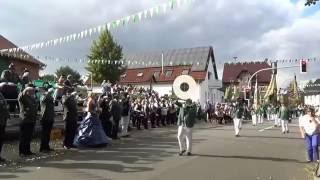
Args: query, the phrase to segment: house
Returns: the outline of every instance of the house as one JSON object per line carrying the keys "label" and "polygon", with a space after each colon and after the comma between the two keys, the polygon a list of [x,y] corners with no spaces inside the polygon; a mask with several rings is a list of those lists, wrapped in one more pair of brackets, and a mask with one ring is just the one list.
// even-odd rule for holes
{"label": "house", "polygon": [[148,88],[152,85],[152,89],[158,92],[160,96],[165,95],[171,95],[173,92],[173,83],[176,78],[181,75],[191,75],[196,82],[195,92],[194,96],[190,97],[193,101],[198,102],[203,106],[207,100],[214,102],[220,102],[223,98],[223,92],[217,89],[222,88],[222,84],[218,77],[213,48],[209,46],[207,47],[202,47],[178,49],[173,49],[160,52],[133,54],[129,54],[124,57],[124,59],[128,64],[126,73],[121,76],[120,83],[133,85],[141,87]]}
{"label": "house", "polygon": [[[5,51],[0,53],[0,75],[3,70],[7,69],[10,63],[14,63],[16,67],[16,72],[18,75],[22,75],[25,67],[26,68],[30,71],[30,76],[31,80],[35,80],[39,78],[39,71],[46,65],[41,62],[35,58],[24,51],[20,49],[20,51],[13,52],[9,52]],[[0,50],[3,49],[17,48],[17,46],[7,39],[0,35]]]}
{"label": "house", "polygon": [[318,79],[313,82],[309,83],[308,83],[304,89],[304,102],[306,105],[319,106],[320,104],[320,79]]}
{"label": "house", "polygon": [[[239,63],[241,62],[235,63],[226,63],[224,64],[223,75],[222,81],[224,89],[229,86],[237,86],[240,91],[240,96],[242,97],[244,96],[245,88],[247,88],[249,79],[250,79],[251,75],[252,75],[259,70],[267,68],[271,68],[271,65],[264,61],[265,62],[249,62]],[[271,80],[272,72],[272,70],[266,70],[268,71],[263,71],[258,74],[257,77],[258,87],[262,95],[263,96],[266,91],[269,84]],[[254,85],[256,81],[255,77],[254,77],[251,82],[251,87],[254,87]]]}

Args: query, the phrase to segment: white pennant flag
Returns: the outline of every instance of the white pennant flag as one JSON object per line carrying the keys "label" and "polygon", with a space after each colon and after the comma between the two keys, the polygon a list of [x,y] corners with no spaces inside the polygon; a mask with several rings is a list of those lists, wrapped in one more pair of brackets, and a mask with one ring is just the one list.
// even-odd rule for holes
{"label": "white pennant flag", "polygon": [[150,17],[153,17],[154,8],[150,8],[149,10],[150,14]]}
{"label": "white pennant flag", "polygon": [[84,31],[82,31],[81,34],[81,39],[82,39],[84,35]]}
{"label": "white pennant flag", "polygon": [[93,29],[93,33],[96,33],[97,29],[95,26]]}
{"label": "white pennant flag", "polygon": [[177,4],[177,7],[181,6],[181,0],[176,0]]}
{"label": "white pennant flag", "polygon": [[130,22],[131,16],[127,16],[126,18],[127,24]]}
{"label": "white pennant flag", "polygon": [[40,46],[40,48],[43,48],[44,44],[43,41]]}
{"label": "white pennant flag", "polygon": [[60,38],[59,41],[60,45],[62,42],[62,38]]}
{"label": "white pennant flag", "polygon": [[144,13],[144,18],[146,19],[148,15],[148,10],[145,10]]}
{"label": "white pennant flag", "polygon": [[101,27],[102,29],[101,25],[99,26],[98,27],[98,33],[102,32],[101,31]]}
{"label": "white pennant flag", "polygon": [[107,30],[109,31],[111,27],[111,23],[107,23]]}
{"label": "white pennant flag", "polygon": [[104,24],[104,26],[103,24],[101,30],[104,31],[105,31],[107,27],[105,26],[108,26]]}
{"label": "white pennant flag", "polygon": [[165,14],[167,10],[167,4],[163,4],[162,7],[164,15]]}
{"label": "white pennant flag", "polygon": [[89,36],[93,35],[92,34],[92,30],[93,31],[91,27],[89,30]]}
{"label": "white pennant flag", "polygon": [[86,29],[84,32],[84,37],[86,37],[88,32],[87,31]]}
{"label": "white pennant flag", "polygon": [[67,36],[66,39],[67,44],[69,42],[69,38],[71,37]]}
{"label": "white pennant flag", "polygon": [[143,12],[139,12],[138,14],[138,18],[140,22],[141,21]]}

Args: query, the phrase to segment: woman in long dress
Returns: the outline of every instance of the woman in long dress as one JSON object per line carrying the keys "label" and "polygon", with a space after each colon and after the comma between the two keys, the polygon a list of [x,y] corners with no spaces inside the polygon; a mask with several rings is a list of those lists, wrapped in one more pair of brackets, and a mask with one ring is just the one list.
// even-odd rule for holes
{"label": "woman in long dress", "polygon": [[102,147],[107,145],[108,143],[108,139],[104,131],[100,121],[98,120],[98,116],[96,112],[96,109],[97,105],[95,100],[95,96],[91,93],[89,93],[87,104],[87,108],[86,110],[87,114],[86,116],[82,121],[78,129],[78,132],[74,140],[74,145],[78,147]]}

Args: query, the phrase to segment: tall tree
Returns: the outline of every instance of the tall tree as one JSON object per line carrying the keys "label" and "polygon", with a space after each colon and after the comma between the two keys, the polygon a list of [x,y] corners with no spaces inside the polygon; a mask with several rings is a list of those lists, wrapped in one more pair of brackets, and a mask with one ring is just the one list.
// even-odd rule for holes
{"label": "tall tree", "polygon": [[307,3],[306,1],[305,6],[309,6],[314,5],[320,0],[307,0]]}
{"label": "tall tree", "polygon": [[73,82],[76,83],[81,83],[81,77],[79,73],[80,72],[76,72],[78,71],[72,69],[71,67],[67,66],[63,66],[59,68],[56,72],[57,73],[55,73],[58,78],[62,75],[66,76],[71,75],[72,75]]}
{"label": "tall tree", "polygon": [[94,41],[91,50],[90,55],[88,55],[89,60],[87,70],[91,73],[93,77],[93,81],[100,83],[104,80],[110,80],[110,82],[114,83],[118,81],[121,75],[125,72],[125,68],[122,64],[120,60],[121,60],[123,55],[122,52],[122,48],[113,38],[111,34],[108,30],[104,30],[99,36],[98,40]]}

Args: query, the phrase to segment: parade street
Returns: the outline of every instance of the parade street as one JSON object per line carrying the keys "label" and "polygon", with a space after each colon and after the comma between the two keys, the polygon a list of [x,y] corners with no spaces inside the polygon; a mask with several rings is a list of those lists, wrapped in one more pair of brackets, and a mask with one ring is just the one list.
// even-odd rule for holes
{"label": "parade street", "polygon": [[129,179],[146,180],[192,180],[196,179],[200,180],[251,180],[255,179],[264,180],[301,180],[308,179],[306,169],[310,164],[305,163],[305,153],[304,142],[299,136],[297,123],[295,120],[290,126],[290,134],[282,134],[279,128],[274,128],[271,123],[266,123],[257,127],[253,127],[249,124],[245,124],[240,133],[241,137],[234,137],[234,131],[231,125],[211,127],[210,125],[202,123],[194,128],[193,156],[178,156],[178,146],[176,136],[176,127],[137,131],[132,132],[131,138],[123,139],[113,142],[112,146],[101,149],[92,149],[67,151],[64,155],[58,156],[53,159],[47,159],[25,164],[22,168],[13,170],[11,169],[2,168],[0,172],[0,178],[7,179],[35,180],[40,179],[50,180],[65,179],[69,180],[73,179],[98,180],[108,179],[117,180]]}

